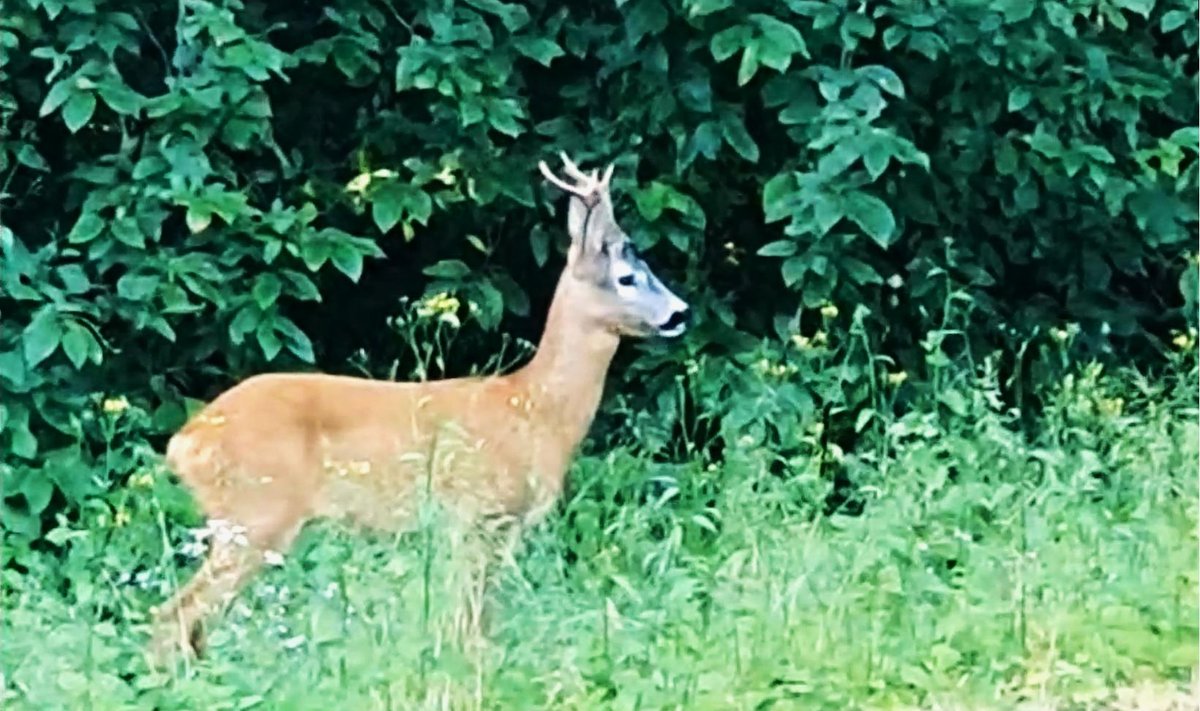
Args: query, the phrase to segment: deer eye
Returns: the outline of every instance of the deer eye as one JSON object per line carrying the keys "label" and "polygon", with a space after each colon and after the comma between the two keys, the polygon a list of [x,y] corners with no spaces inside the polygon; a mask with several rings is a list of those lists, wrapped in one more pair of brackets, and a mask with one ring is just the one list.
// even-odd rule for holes
{"label": "deer eye", "polygon": [[633,274],[628,274],[622,276],[618,278],[618,284],[625,287],[633,286],[635,282],[635,278]]}

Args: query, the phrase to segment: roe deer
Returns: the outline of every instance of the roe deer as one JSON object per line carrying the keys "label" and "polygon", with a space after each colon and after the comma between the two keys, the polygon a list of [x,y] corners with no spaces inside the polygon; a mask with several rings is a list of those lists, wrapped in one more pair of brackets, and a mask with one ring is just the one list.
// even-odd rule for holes
{"label": "roe deer", "polygon": [[272,552],[284,553],[307,520],[319,517],[345,518],[369,528],[400,531],[414,528],[419,499],[425,492],[466,523],[509,522],[512,543],[524,528],[543,518],[559,497],[567,469],[598,408],[608,368],[622,336],[678,336],[687,328],[688,305],[666,288],[639,257],[615,220],[609,189],[613,168],[585,173],[561,153],[567,181],[555,176],[542,161],[538,167],[547,180],[570,195],[567,224],[571,242],[537,351],[525,366],[507,375],[402,383],[318,374],[265,374],[251,377],[224,392],[192,418],[168,443],[165,462],[190,490],[210,521],[238,527],[239,536],[215,535],[199,572],[156,614],[155,657],[174,648],[191,655],[203,652],[203,619],[233,597]]}

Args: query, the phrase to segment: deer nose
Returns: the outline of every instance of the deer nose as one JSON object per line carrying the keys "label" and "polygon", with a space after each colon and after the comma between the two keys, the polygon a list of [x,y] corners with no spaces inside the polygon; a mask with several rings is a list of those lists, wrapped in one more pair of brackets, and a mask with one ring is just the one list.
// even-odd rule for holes
{"label": "deer nose", "polygon": [[659,326],[660,330],[666,332],[682,331],[689,325],[691,318],[691,312],[689,307],[685,305],[683,307],[673,312],[668,319]]}

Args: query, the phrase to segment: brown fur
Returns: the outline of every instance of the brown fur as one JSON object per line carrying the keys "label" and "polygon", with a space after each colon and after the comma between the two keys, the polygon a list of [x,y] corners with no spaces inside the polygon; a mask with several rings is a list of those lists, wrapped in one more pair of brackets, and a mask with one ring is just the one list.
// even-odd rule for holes
{"label": "brown fur", "polygon": [[[561,493],[567,469],[597,410],[606,374],[622,333],[645,331],[621,312],[614,296],[587,276],[586,261],[600,259],[577,229],[537,353],[527,365],[511,374],[420,383],[398,383],[319,374],[267,374],[249,378],[220,395],[186,424],[168,443],[166,463],[185,482],[208,517],[238,527],[245,540],[214,539],[201,571],[158,613],[155,648],[158,655],[172,648],[201,651],[203,618],[231,598],[256,571],[268,551],[285,552],[305,522],[317,517],[343,518],[373,529],[401,531],[413,528],[417,510],[426,492],[468,525],[496,518],[514,523],[516,532],[544,517]],[[612,230],[610,208],[597,229]],[[573,209],[583,209],[583,203],[573,198]]]}

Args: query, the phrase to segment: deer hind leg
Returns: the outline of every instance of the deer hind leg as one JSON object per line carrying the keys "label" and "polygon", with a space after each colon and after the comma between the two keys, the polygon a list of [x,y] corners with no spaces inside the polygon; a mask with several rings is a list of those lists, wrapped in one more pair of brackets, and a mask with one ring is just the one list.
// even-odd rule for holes
{"label": "deer hind leg", "polygon": [[493,597],[503,568],[510,566],[516,568],[515,556],[519,553],[521,540],[525,531],[521,521],[511,517],[486,522],[476,534],[476,541],[479,547],[475,548],[470,559],[470,574],[468,578],[470,607],[467,628],[477,635],[487,635],[493,628],[498,613],[497,602]]}
{"label": "deer hind leg", "polygon": [[192,579],[161,608],[156,615],[150,653],[153,663],[161,666],[174,652],[182,653],[185,657],[202,656],[205,650],[204,624],[206,619],[223,610],[262,566],[268,551],[282,553],[289,548],[299,530],[301,522],[283,524],[273,526],[259,525],[249,529],[243,534],[218,533],[211,545],[207,558]]}

